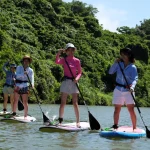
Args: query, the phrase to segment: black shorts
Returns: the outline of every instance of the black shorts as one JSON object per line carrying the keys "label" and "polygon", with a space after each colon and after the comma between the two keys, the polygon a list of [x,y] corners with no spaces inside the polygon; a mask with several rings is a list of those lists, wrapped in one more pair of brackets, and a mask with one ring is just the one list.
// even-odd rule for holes
{"label": "black shorts", "polygon": [[24,87],[22,88],[16,88],[15,91],[16,92],[19,94],[29,94],[29,87]]}

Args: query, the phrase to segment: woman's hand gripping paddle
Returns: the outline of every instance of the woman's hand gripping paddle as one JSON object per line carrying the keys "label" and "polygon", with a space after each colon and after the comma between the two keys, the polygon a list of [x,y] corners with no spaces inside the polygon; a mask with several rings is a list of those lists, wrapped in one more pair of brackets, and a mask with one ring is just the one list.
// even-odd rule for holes
{"label": "woman's hand gripping paddle", "polygon": [[[40,107],[40,102],[36,93],[33,87],[32,86],[32,84],[29,77],[27,73],[26,73],[29,83],[32,88],[33,92],[36,98],[38,104],[43,115],[43,122],[45,123],[49,123],[50,121],[48,117],[46,116],[42,110],[41,105]],[[26,71],[24,67],[23,66],[24,70],[25,71]]]}

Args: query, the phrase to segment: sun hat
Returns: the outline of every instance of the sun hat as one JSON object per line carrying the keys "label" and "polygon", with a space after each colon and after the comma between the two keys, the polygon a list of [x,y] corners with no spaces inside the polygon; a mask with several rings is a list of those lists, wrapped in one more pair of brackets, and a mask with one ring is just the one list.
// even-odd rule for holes
{"label": "sun hat", "polygon": [[32,62],[32,58],[28,55],[25,55],[22,59],[23,62],[25,58],[26,59],[29,59],[30,63]]}
{"label": "sun hat", "polygon": [[65,50],[69,49],[67,48],[72,48],[76,49],[76,47],[71,43],[67,43],[69,44],[66,44]]}

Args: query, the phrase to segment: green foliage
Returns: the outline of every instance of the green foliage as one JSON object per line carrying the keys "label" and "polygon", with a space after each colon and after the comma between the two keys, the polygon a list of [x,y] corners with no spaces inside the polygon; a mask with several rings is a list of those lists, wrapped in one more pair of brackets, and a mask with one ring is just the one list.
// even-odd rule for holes
{"label": "green foliage", "polygon": [[144,19],[143,22],[141,20],[141,25],[139,26],[137,26],[137,28],[145,33],[145,35],[150,35],[150,20],[148,19]]}
{"label": "green foliage", "polygon": [[[31,66],[34,70],[35,74],[35,89],[42,103],[60,103],[60,98],[59,89],[63,75],[63,67],[55,64],[55,56],[58,48],[64,48],[66,43],[70,42],[74,43],[77,48],[75,55],[80,59],[83,70],[83,75],[80,80],[79,84],[82,92],[87,104],[94,105],[111,105],[112,97],[112,93],[114,86],[115,75],[112,76],[107,73],[114,60],[119,56],[119,49],[125,47],[130,47],[133,51],[136,57],[136,63],[139,74],[139,80],[136,89],[136,97],[138,100],[140,106],[150,106],[150,78],[149,74],[150,70],[150,61],[149,57],[150,53],[150,19],[142,21],[140,25],[138,25],[134,28],[130,28],[126,26],[120,27],[117,29],[119,33],[114,33],[107,30],[103,30],[102,26],[99,23],[95,16],[98,10],[92,6],[77,0],[67,3],[60,0],[1,0],[0,3],[0,67],[1,69],[4,63],[8,61],[13,62],[19,65],[23,55],[28,53],[33,59]],[[2,92],[3,85],[5,81],[5,73],[0,69],[0,92]],[[35,103],[36,99],[33,92],[31,92],[29,102]],[[83,101],[80,96],[79,103],[83,105]],[[69,99],[69,103],[72,101],[70,96]],[[2,98],[0,95],[0,99],[2,102]]]}

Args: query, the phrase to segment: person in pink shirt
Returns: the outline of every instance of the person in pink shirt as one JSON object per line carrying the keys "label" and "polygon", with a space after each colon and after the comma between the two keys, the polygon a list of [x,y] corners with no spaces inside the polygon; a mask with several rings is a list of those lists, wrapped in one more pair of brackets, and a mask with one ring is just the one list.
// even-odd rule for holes
{"label": "person in pink shirt", "polygon": [[[64,70],[64,76],[63,81],[60,88],[61,96],[61,102],[59,110],[59,116],[58,121],[59,119],[59,124],[61,124],[63,120],[64,108],[65,107],[67,98],[70,93],[72,96],[72,100],[76,117],[76,121],[77,127],[80,127],[79,111],[78,102],[78,94],[79,92],[77,88],[76,84],[79,80],[81,76],[82,72],[80,61],[78,58],[74,57],[74,53],[76,49],[76,48],[72,43],[68,43],[67,45],[66,43],[66,48],[64,49],[59,49],[58,54],[57,52],[55,63],[58,64],[62,65]],[[62,57],[61,59],[60,54],[62,53],[66,53],[66,55],[67,55],[65,59]],[[71,73],[66,63],[67,60],[68,63],[70,68],[72,72],[72,74]],[[66,59],[66,61],[64,60]],[[73,77],[72,75],[73,74]]]}

